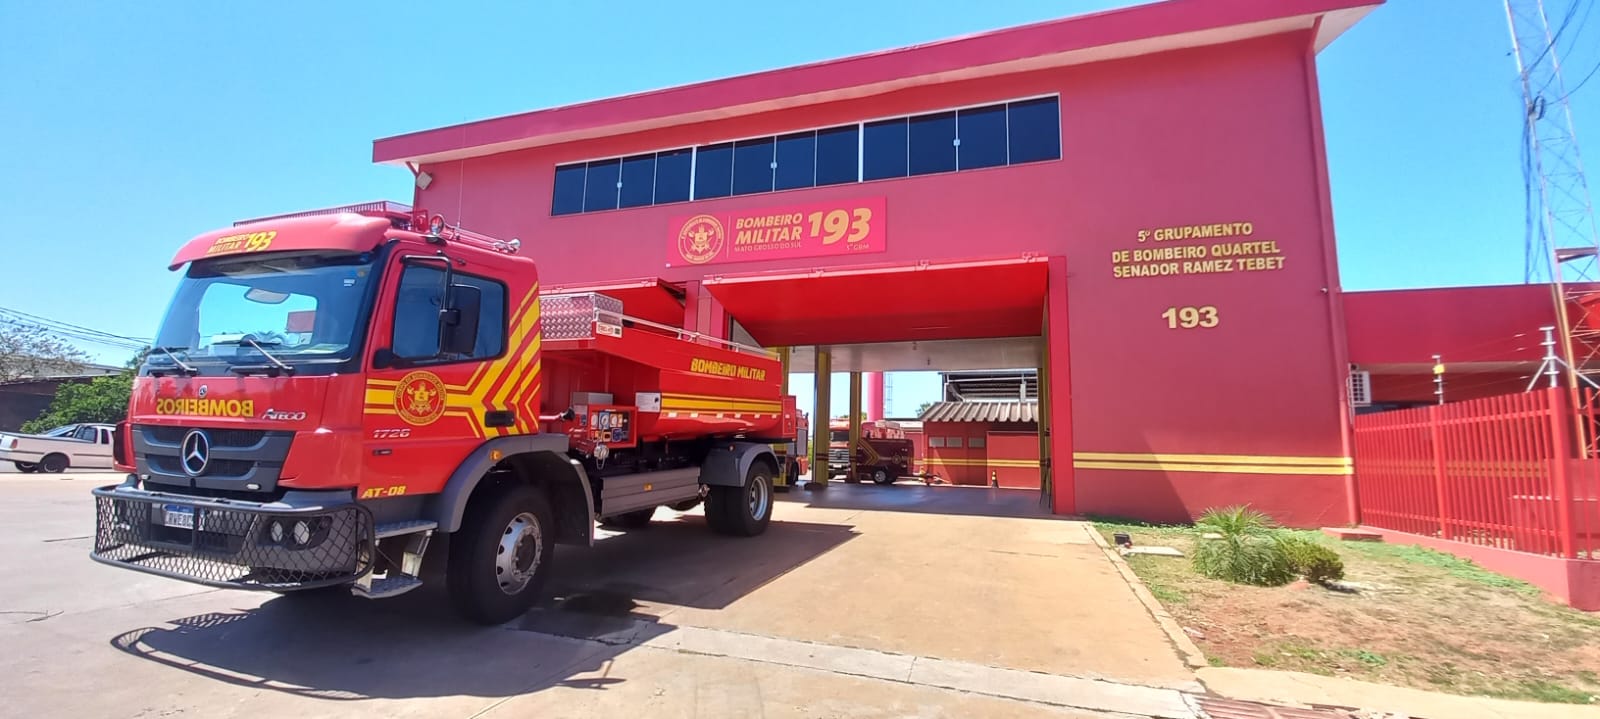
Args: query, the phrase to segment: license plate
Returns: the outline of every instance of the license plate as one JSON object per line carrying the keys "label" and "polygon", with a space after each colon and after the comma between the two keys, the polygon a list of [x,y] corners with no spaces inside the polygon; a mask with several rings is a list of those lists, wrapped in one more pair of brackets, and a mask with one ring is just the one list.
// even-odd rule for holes
{"label": "license plate", "polygon": [[196,510],[192,507],[171,504],[167,504],[162,506],[163,524],[168,527],[188,529],[195,529]]}

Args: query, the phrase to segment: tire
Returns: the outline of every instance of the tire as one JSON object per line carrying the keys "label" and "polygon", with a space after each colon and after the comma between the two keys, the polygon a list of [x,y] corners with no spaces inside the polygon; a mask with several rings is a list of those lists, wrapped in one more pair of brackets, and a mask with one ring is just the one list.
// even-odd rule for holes
{"label": "tire", "polygon": [[509,485],[492,489],[483,496],[473,498],[467,509],[461,529],[451,536],[446,581],[451,601],[458,613],[468,620],[487,625],[501,624],[524,614],[540,597],[553,565],[555,529],[548,501],[540,489],[527,485]]}
{"label": "tire", "polygon": [[56,453],[45,456],[39,464],[39,469],[44,472],[49,473],[62,473],[68,468],[69,462],[66,455]]}
{"label": "tire", "polygon": [[897,477],[891,476],[890,472],[884,467],[880,466],[873,469],[871,475],[872,480],[875,484],[884,485],[893,484]]}
{"label": "tire", "polygon": [[647,527],[654,515],[656,507],[649,508],[602,518],[600,523],[609,526],[626,529],[637,529]]}
{"label": "tire", "polygon": [[735,536],[757,536],[765,531],[770,521],[773,508],[772,467],[763,460],[752,463],[746,475],[744,486],[737,487],[721,486],[712,486],[707,500],[706,515],[709,526],[718,533]]}
{"label": "tire", "polygon": [[34,463],[21,462],[14,462],[14,465],[19,472],[26,474],[30,474],[39,471],[38,465]]}

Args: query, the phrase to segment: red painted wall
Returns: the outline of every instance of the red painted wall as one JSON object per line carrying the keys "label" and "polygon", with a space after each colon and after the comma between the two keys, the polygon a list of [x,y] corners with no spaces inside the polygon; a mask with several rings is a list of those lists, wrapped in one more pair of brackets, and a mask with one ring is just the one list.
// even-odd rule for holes
{"label": "red painted wall", "polygon": [[[425,166],[435,180],[414,202],[479,231],[521,238],[549,284],[571,284],[657,275],[676,281],[698,280],[707,274],[848,265],[850,258],[774,261],[702,268],[667,264],[669,216],[797,204],[822,199],[880,196],[887,198],[888,250],[869,261],[897,263],[1038,255],[1053,256],[1050,293],[1066,292],[1063,306],[1051,305],[1054,401],[1055,423],[1056,511],[1128,515],[1153,520],[1185,519],[1217,504],[1250,503],[1293,524],[1340,523],[1349,518],[1346,477],[1219,472],[1216,461],[1176,466],[1160,458],[1173,455],[1221,456],[1232,462],[1288,457],[1346,457],[1341,401],[1346,364],[1309,34],[1294,33],[1233,44],[958,83],[923,85],[885,95]],[[561,217],[548,215],[555,164],[1046,94],[1061,93],[1064,156],[1060,161]],[[1113,252],[1207,242],[1139,243],[1139,232],[1168,226],[1252,222],[1252,240],[1277,242],[1283,269],[1260,272],[1114,279]],[[1163,310],[1215,306],[1219,322],[1214,328],[1169,329]],[[929,293],[928,302],[957,304],[972,288]]]}
{"label": "red painted wall", "polygon": [[1556,325],[1553,289],[1551,285],[1511,285],[1360,292],[1344,293],[1344,301],[1351,362],[1361,365],[1404,363],[1432,363],[1432,355],[1440,353],[1447,363],[1518,361],[1538,361],[1543,355],[1541,327]]}
{"label": "red painted wall", "polygon": [[998,432],[990,431],[987,435],[987,478],[997,482],[1000,487],[1038,490],[1040,485],[1039,459],[1039,437],[1037,432]]}

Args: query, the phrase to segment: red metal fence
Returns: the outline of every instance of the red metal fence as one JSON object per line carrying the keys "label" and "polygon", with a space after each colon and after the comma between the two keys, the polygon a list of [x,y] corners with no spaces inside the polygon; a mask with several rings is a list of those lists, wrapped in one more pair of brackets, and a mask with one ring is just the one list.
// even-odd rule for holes
{"label": "red metal fence", "polygon": [[1596,424],[1595,398],[1587,392],[1575,414],[1567,389],[1543,389],[1532,392],[1359,416],[1355,419],[1355,468],[1362,523],[1384,529],[1565,558],[1600,558],[1600,460],[1582,456],[1579,425],[1584,424],[1583,435],[1592,435]]}

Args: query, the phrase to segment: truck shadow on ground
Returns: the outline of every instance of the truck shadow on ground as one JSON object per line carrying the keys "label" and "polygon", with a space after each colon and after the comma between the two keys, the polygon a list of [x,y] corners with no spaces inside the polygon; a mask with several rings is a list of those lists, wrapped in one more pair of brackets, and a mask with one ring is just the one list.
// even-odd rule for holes
{"label": "truck shadow on ground", "polygon": [[1063,518],[1051,514],[1050,506],[1042,501],[1039,490],[946,485],[927,485],[918,480],[907,478],[894,484],[880,485],[865,482],[852,484],[837,480],[831,481],[826,490],[816,491],[797,489],[779,496],[779,502],[796,502],[819,508],[847,509],[1008,518]]}
{"label": "truck shadow on ground", "polygon": [[[609,675],[609,661],[641,643],[677,629],[662,618],[677,607],[722,608],[851,539],[855,533],[847,526],[775,521],[764,535],[748,539],[713,536],[700,516],[660,511],[663,519],[644,529],[605,534],[593,547],[560,547],[547,593],[549,598],[523,617],[498,627],[479,627],[457,619],[450,609],[441,578],[431,578],[423,588],[394,599],[374,602],[344,595],[277,596],[258,607],[184,617],[123,633],[111,639],[112,647],[133,656],[224,683],[334,701],[458,696],[509,697],[560,685],[601,690],[628,678]],[[597,672],[599,677],[576,679]]]}

